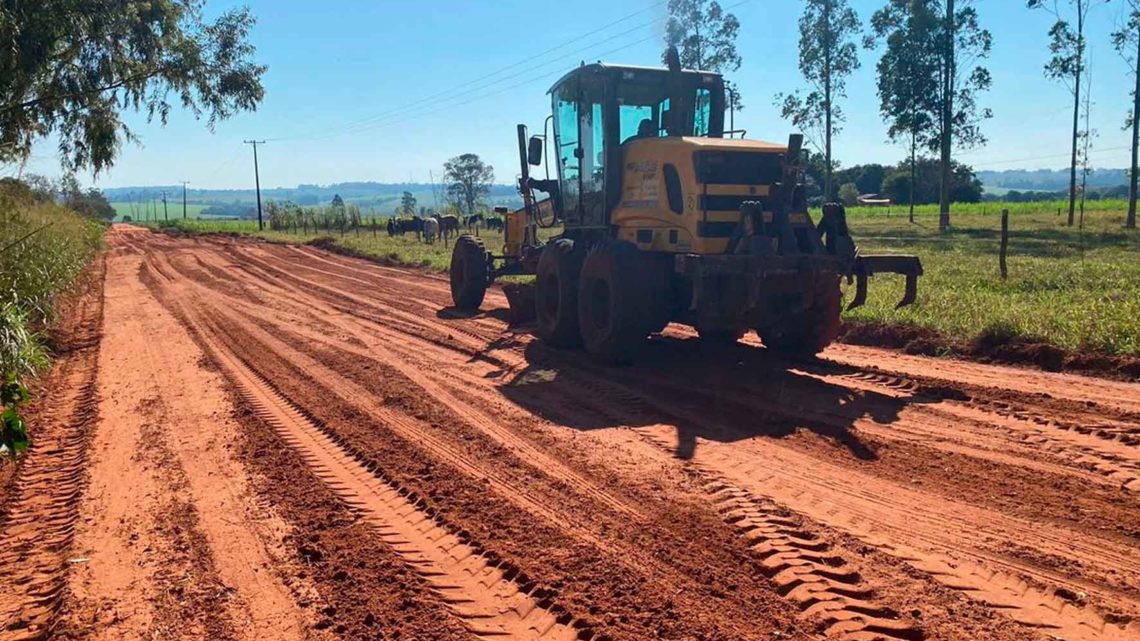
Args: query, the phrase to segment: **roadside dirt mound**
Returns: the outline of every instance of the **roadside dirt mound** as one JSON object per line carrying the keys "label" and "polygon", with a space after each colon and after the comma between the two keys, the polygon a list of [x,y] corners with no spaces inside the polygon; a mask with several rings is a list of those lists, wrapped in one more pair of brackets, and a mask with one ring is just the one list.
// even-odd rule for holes
{"label": "roadside dirt mound", "polygon": [[998,329],[986,331],[969,340],[954,340],[934,330],[910,325],[889,325],[855,322],[845,322],[841,328],[839,341],[850,344],[898,349],[907,354],[927,356],[946,356],[973,360],[984,363],[1000,363],[1035,367],[1048,372],[1068,371],[1128,381],[1140,381],[1140,358],[1084,352],[1068,351],[1057,347],[1038,337],[1017,335]]}

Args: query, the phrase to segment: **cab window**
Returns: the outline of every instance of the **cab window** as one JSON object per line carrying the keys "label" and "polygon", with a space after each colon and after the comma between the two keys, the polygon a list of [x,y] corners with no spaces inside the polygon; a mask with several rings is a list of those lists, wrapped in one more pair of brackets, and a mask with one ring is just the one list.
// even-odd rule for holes
{"label": "cab window", "polygon": [[619,123],[619,140],[623,143],[636,138],[655,137],[659,134],[653,111],[653,107],[649,105],[639,105],[621,104],[618,111]]}
{"label": "cab window", "polygon": [[710,90],[705,88],[698,88],[696,92],[696,97],[694,113],[694,119],[693,136],[708,136],[710,127],[712,94]]}

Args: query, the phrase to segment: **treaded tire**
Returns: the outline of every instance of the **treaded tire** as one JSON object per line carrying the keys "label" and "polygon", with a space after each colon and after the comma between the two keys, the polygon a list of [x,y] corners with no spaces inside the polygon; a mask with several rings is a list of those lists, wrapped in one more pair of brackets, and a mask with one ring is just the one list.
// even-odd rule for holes
{"label": "treaded tire", "polygon": [[578,313],[582,339],[587,352],[604,363],[618,365],[631,363],[649,332],[649,322],[641,258],[636,247],[626,241],[614,241],[596,245],[586,257],[582,269],[578,295]]}
{"label": "treaded tire", "polygon": [[489,279],[487,253],[482,240],[474,236],[465,234],[458,238],[453,249],[449,272],[452,297],[456,308],[462,310],[477,310],[483,302]]}
{"label": "treaded tire", "polygon": [[787,316],[776,323],[757,332],[766,347],[778,353],[797,356],[814,356],[830,345],[838,336],[840,327],[841,295],[838,276],[817,282],[810,306],[801,312]]}
{"label": "treaded tire", "polygon": [[580,272],[582,267],[582,252],[575,250],[575,242],[570,239],[560,239],[548,243],[542,251],[536,271],[535,301],[536,305],[537,333],[540,339],[555,347],[576,347],[580,341],[578,317],[578,288]]}

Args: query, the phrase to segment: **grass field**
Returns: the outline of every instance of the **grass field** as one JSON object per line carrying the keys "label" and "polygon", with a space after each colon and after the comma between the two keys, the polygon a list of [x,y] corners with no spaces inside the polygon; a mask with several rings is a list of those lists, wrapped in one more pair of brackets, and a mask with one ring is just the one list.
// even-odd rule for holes
{"label": "grass field", "polygon": [[[1005,207],[1011,210],[1008,280],[1001,280],[998,268],[1001,204],[962,205],[953,216],[953,229],[944,233],[937,230],[937,207],[918,207],[914,224],[908,223],[905,208],[853,208],[849,210],[850,230],[864,253],[913,253],[921,257],[925,269],[917,305],[895,311],[894,304],[902,295],[902,278],[885,275],[872,280],[868,305],[845,314],[846,320],[913,325],[933,329],[955,339],[969,340],[985,332],[1039,338],[1059,347],[1115,355],[1140,355],[1140,233],[1123,230],[1123,201],[1097,201],[1108,209],[1087,210],[1084,230],[1065,226],[1065,215],[1057,216],[1058,203],[1017,203]],[[411,236],[390,239],[381,228],[375,236],[366,228],[359,233],[331,234],[345,248],[433,269],[446,269],[451,254],[448,245],[424,245]],[[257,234],[255,221],[178,221],[178,226],[192,232],[222,231]],[[266,231],[258,235],[273,240],[302,243],[325,233],[306,235]],[[483,232],[489,248],[498,249],[502,236]]]}
{"label": "grass field", "polygon": [[[111,201],[111,206],[116,210],[116,221],[122,221],[124,216],[130,216],[134,219],[149,219],[156,215],[152,204],[146,207],[123,201]],[[172,199],[166,204],[170,220],[182,219],[182,207],[181,200]],[[188,203],[186,212],[189,219],[198,218],[201,214],[202,210],[206,209],[209,205],[204,204]],[[164,217],[161,200],[157,208],[157,219],[161,221]],[[140,212],[137,218],[135,214],[136,211]]]}

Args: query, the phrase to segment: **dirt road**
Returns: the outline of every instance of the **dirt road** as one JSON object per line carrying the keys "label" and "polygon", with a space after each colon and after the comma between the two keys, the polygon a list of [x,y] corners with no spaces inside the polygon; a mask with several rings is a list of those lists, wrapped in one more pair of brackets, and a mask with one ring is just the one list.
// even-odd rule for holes
{"label": "dirt road", "polygon": [[60,382],[40,404],[37,441],[0,521],[0,638],[167,639],[918,639],[1124,641],[1140,640],[1140,385],[909,356],[839,345],[811,363],[777,360],[754,342],[711,354],[684,328],[669,327],[635,367],[612,369],[543,345],[503,322],[506,300],[492,291],[479,316],[462,318],[448,309],[448,283],[438,276],[333,255],[318,250],[222,238],[172,238],[124,226],[110,232],[104,284],[74,315],[75,343],[52,375]]}

